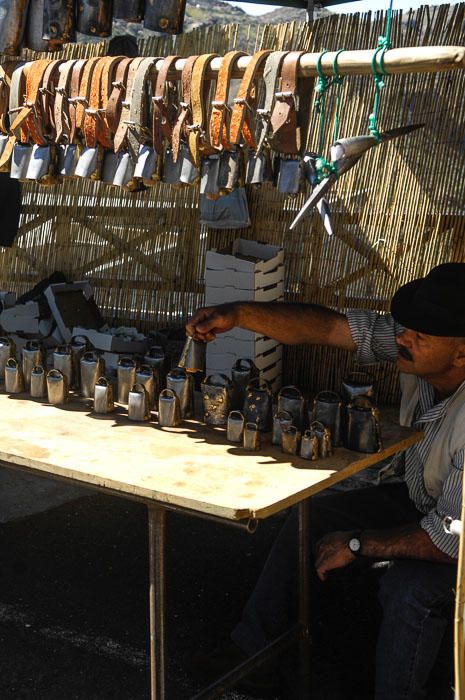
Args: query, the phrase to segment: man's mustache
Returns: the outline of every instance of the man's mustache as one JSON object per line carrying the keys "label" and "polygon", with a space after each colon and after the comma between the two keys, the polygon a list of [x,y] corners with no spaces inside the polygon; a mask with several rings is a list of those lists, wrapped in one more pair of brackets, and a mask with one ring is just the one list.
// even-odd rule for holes
{"label": "man's mustache", "polygon": [[413,361],[413,358],[409,351],[403,346],[399,344],[398,349],[398,354],[403,358],[409,361]]}

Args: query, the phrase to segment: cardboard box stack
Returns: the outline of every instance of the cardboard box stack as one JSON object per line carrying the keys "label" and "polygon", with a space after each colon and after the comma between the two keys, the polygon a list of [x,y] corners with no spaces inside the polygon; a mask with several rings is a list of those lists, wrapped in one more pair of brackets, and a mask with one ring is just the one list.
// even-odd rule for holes
{"label": "cardboard box stack", "polygon": [[[205,302],[207,306],[236,301],[261,301],[270,302],[282,300],[284,284],[284,254],[282,248],[244,239],[236,239],[228,250],[208,250],[206,257],[205,286]],[[245,358],[252,359],[260,371],[260,376],[270,382],[273,391],[277,391],[281,385],[282,361],[282,345],[276,341],[262,335],[235,327],[229,332],[217,336],[216,340],[208,344],[207,349],[206,367],[207,375],[221,373],[231,376],[231,368],[238,359]]]}

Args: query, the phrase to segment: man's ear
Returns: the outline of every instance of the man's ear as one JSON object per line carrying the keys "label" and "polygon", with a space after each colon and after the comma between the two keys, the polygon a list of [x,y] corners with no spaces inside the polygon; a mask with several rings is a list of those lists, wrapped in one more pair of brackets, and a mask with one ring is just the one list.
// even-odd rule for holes
{"label": "man's ear", "polygon": [[454,365],[458,367],[465,367],[465,338],[459,338],[455,350],[454,361]]}

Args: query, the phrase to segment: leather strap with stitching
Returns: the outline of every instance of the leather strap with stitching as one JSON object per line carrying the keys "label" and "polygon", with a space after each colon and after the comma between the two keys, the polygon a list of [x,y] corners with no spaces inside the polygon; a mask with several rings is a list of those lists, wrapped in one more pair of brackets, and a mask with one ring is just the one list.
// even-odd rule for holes
{"label": "leather strap with stitching", "polygon": [[172,133],[172,152],[173,162],[176,163],[178,158],[181,140],[181,136],[186,134],[185,128],[191,123],[191,112],[190,101],[192,74],[195,62],[199,56],[193,55],[186,59],[182,72],[181,80],[182,84],[182,93],[183,99],[180,103],[180,109],[178,117]]}
{"label": "leather strap with stitching", "polygon": [[78,59],[72,70],[71,77],[68,101],[68,108],[70,125],[69,142],[74,144],[76,136],[76,123],[77,105],[76,98],[79,98],[79,89],[82,76],[85,67],[86,61],[85,59]]}
{"label": "leather strap with stitching", "polygon": [[169,73],[179,58],[177,55],[170,55],[164,58],[160,71],[158,73],[154,95],[152,99],[153,105],[152,136],[154,149],[158,155],[162,155],[165,138],[170,142],[176,121],[178,107],[175,103],[177,96],[177,89],[176,84],[168,80]]}
{"label": "leather strap with stitching", "polygon": [[[305,145],[306,132],[305,121],[308,126],[308,116],[303,114],[304,110],[308,113],[308,102],[305,92],[310,92],[307,78],[304,82],[304,89],[300,90],[302,86],[298,78],[298,70],[300,59],[304,52],[296,51],[288,54],[284,60],[282,66],[280,91],[276,93],[276,100],[271,119],[272,134],[270,138],[270,143],[274,149],[285,155],[297,155]],[[297,110],[297,100],[299,100],[299,105]]]}
{"label": "leather strap with stitching", "polygon": [[143,57],[137,57],[132,60],[129,69],[127,81],[125,99],[121,102],[122,108],[118,127],[115,134],[114,143],[114,151],[118,152],[122,149],[127,137],[129,126],[130,115],[131,99],[135,77],[139,66],[144,59]]}
{"label": "leather strap with stitching", "polygon": [[288,52],[284,51],[277,51],[271,53],[266,60],[263,73],[263,77],[265,88],[265,95],[263,109],[257,109],[258,124],[257,125],[257,155],[261,152],[265,144],[268,134],[274,99],[275,99],[276,85],[281,69],[283,61]]}
{"label": "leather strap with stitching", "polygon": [[129,129],[127,133],[127,139],[128,149],[134,162],[137,160],[140,144],[148,141],[148,134],[151,140],[151,132],[148,128],[147,99],[147,83],[149,76],[153,81],[154,77],[153,67],[158,59],[153,57],[146,57],[139,65],[135,75],[130,97]]}
{"label": "leather strap with stitching", "polygon": [[200,152],[207,154],[212,151],[209,148],[209,139],[207,135],[208,102],[207,102],[210,83],[205,77],[208,67],[217,54],[211,53],[200,55],[194,65],[192,73],[191,98],[191,107],[192,123],[186,127],[187,131],[187,137],[189,150],[194,164],[197,168],[200,163]]}
{"label": "leather strap with stitching", "polygon": [[107,106],[113,87],[113,82],[115,78],[115,74],[119,65],[123,61],[128,59],[123,56],[114,56],[111,60],[107,60],[104,66],[100,83],[100,112],[101,118],[97,120],[97,140],[104,148],[113,148],[113,134],[108,122],[107,115]]}
{"label": "leather strap with stitching", "polygon": [[94,148],[98,142],[107,147],[111,147],[110,134],[107,124],[104,120],[103,113],[108,97],[108,86],[109,74],[114,67],[121,59],[121,57],[109,57],[108,56],[99,59],[93,71],[92,76],[89,94],[88,105],[84,110],[85,114],[82,128],[84,135],[84,139],[87,147]]}
{"label": "leather strap with stitching", "polygon": [[55,133],[55,143],[68,143],[70,134],[69,95],[71,76],[77,59],[65,61],[59,68],[59,75],[58,84],[55,92],[54,111]]}
{"label": "leather strap with stitching", "polygon": [[50,62],[47,58],[42,60],[34,61],[25,67],[24,72],[26,79],[26,86],[23,107],[16,115],[11,125],[11,129],[21,142],[28,141],[29,135],[31,136],[35,143],[42,143],[44,138],[41,121],[40,89],[45,72]]}
{"label": "leather strap with stitching", "polygon": [[85,109],[89,103],[92,76],[96,66],[100,59],[100,57],[95,57],[86,60],[82,73],[79,86],[79,93],[77,97],[72,98],[76,103],[76,109],[75,122],[76,130],[82,130],[85,116]]}
{"label": "leather strap with stitching", "polygon": [[13,71],[17,64],[11,60],[0,65],[0,131],[4,134],[9,134],[9,120],[8,115],[10,92],[11,80]]}
{"label": "leather strap with stitching", "polygon": [[54,105],[56,89],[59,79],[59,68],[64,63],[63,59],[50,61],[44,74],[41,87],[38,89],[41,94],[40,100],[42,111],[43,134],[44,138],[42,144],[47,143],[50,139],[54,140],[55,121],[54,120]]}
{"label": "leather strap with stitching", "polygon": [[234,105],[231,118],[230,135],[231,144],[235,145],[239,145],[242,138],[249,147],[255,149],[256,145],[254,140],[253,117],[254,108],[256,97],[256,87],[255,83],[257,72],[271,52],[268,50],[261,50],[254,53],[245,71],[239,87],[238,94],[234,101]]}
{"label": "leather strap with stitching", "polygon": [[246,55],[243,51],[230,51],[223,57],[218,74],[215,97],[212,103],[212,109],[209,126],[210,138],[210,142],[213,148],[219,150],[230,150],[231,148],[229,137],[230,116],[231,112],[227,102],[232,71],[239,58]]}
{"label": "leather strap with stitching", "polygon": [[121,104],[124,96],[125,95],[128,73],[132,58],[124,58],[117,64],[115,79],[112,83],[112,88],[106,107],[106,120],[109,128],[112,133],[115,134],[118,128],[122,108]]}

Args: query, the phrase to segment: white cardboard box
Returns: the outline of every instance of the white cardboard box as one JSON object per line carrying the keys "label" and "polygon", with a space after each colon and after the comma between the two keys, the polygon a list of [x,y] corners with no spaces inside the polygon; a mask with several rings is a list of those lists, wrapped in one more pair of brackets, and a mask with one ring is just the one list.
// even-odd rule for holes
{"label": "white cardboard box", "polygon": [[[284,251],[280,247],[240,238],[233,241],[231,253],[214,249],[206,253],[206,269],[217,270],[232,270],[249,274],[266,273],[283,264],[284,260]],[[255,260],[247,260],[246,257],[255,258]]]}
{"label": "white cardboard box", "polygon": [[230,269],[218,270],[206,268],[205,275],[205,283],[206,287],[215,287],[232,286],[244,290],[253,290],[262,289],[282,282],[284,278],[284,265],[280,264],[268,271],[249,271],[243,272]]}
{"label": "white cardboard box", "polygon": [[275,340],[249,331],[245,331],[249,337],[236,337],[233,332],[235,329],[230,333],[220,334],[208,346],[209,351],[215,353],[232,353],[241,358],[253,358],[262,354],[276,347],[279,343]]}
{"label": "white cardboard box", "polygon": [[205,287],[205,303],[207,306],[237,301],[255,301],[270,302],[282,300],[283,296],[284,283],[282,281],[268,288],[258,289],[240,289],[233,286],[213,287]]}
{"label": "white cardboard box", "polygon": [[[215,372],[227,368],[230,376],[230,371],[236,360],[243,356],[232,351],[228,352],[216,353],[207,347],[207,354],[206,363],[207,373]],[[272,349],[263,354],[251,358],[254,362],[256,366],[260,371],[268,369],[278,361],[282,359],[282,345],[278,344]]]}

